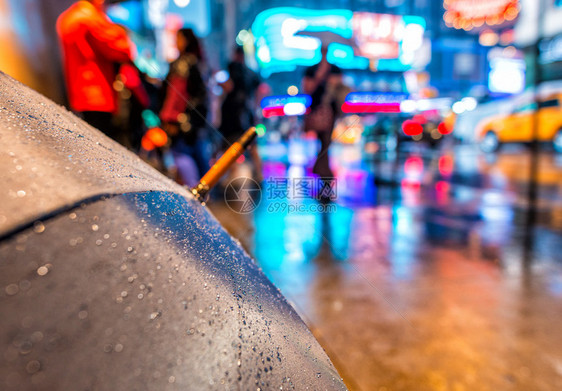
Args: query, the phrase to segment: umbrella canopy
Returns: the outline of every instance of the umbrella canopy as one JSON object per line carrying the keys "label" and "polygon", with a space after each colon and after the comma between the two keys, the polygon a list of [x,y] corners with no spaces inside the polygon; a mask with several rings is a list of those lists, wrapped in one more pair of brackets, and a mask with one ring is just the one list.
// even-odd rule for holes
{"label": "umbrella canopy", "polygon": [[176,185],[92,127],[4,74],[0,74],[0,138],[3,142],[0,159],[0,275],[0,348],[3,360],[0,365],[1,389],[44,390],[89,389],[110,390],[133,389],[346,389],[331,362],[297,314],[234,239],[227,234],[212,215],[183,188]]}

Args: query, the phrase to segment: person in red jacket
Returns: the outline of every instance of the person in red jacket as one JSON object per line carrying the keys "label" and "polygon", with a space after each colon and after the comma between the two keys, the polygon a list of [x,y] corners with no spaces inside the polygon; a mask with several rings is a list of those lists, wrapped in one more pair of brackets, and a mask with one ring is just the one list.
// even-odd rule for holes
{"label": "person in red jacket", "polygon": [[62,46],[66,83],[69,101],[72,110],[82,113],[83,118],[93,126],[101,130],[109,136],[115,138],[115,132],[111,123],[112,115],[118,110],[117,94],[113,87],[116,75],[116,63],[131,63],[132,45],[124,29],[110,21],[104,12],[104,6],[105,0],[79,0],[60,15],[57,21],[57,30]]}

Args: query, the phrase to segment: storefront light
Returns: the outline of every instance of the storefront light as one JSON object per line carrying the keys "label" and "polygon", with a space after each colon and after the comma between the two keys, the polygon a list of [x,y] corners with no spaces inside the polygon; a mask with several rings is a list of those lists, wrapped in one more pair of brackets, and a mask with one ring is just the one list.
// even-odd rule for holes
{"label": "storefront light", "polygon": [[461,100],[461,101],[466,111],[473,111],[477,106],[477,101],[475,98],[471,97],[466,97]]}
{"label": "storefront light", "polygon": [[483,46],[493,46],[497,44],[499,40],[499,38],[498,34],[491,30],[485,30],[480,34],[479,39],[479,43]]}
{"label": "storefront light", "polygon": [[174,0],[174,2],[179,8],[183,8],[189,5],[191,0]]}

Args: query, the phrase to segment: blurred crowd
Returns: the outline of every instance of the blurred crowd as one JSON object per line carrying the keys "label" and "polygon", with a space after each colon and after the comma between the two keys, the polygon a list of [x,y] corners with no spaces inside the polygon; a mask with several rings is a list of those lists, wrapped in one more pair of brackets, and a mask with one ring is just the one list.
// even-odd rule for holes
{"label": "blurred crowd", "polygon": [[[80,0],[58,17],[57,28],[63,50],[66,85],[70,107],[88,123],[137,153],[144,159],[179,183],[194,187],[216,158],[248,128],[256,123],[256,93],[261,82],[257,74],[246,66],[243,50],[235,46],[227,70],[228,74],[220,83],[223,92],[218,103],[212,103],[208,88],[212,71],[206,62],[204,48],[192,29],[184,28],[177,31],[176,42],[178,57],[169,64],[169,71],[164,80],[159,80],[142,73],[134,64],[135,48],[128,36],[126,29],[110,21],[104,12],[104,0]],[[257,177],[261,178],[259,159],[255,151],[249,153]],[[215,106],[215,113],[210,113]]]}

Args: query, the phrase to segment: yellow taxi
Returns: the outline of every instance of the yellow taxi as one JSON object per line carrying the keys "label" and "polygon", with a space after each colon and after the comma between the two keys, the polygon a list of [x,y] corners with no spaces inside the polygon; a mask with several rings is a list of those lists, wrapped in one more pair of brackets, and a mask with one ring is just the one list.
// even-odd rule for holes
{"label": "yellow taxi", "polygon": [[[476,135],[482,149],[486,152],[492,152],[498,149],[502,143],[523,143],[533,141],[534,133],[534,120],[536,109],[536,103],[533,102],[517,107],[510,113],[487,118],[479,123],[476,130]],[[551,96],[550,98],[538,102],[538,129],[536,133],[537,140],[541,142],[552,142],[554,147],[558,152],[562,152],[562,94]]]}

